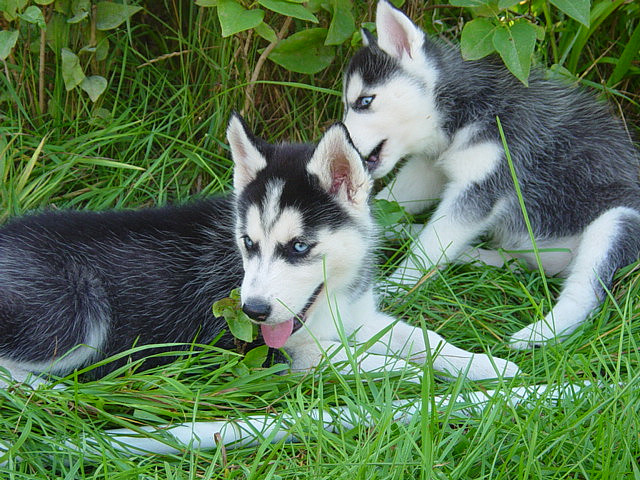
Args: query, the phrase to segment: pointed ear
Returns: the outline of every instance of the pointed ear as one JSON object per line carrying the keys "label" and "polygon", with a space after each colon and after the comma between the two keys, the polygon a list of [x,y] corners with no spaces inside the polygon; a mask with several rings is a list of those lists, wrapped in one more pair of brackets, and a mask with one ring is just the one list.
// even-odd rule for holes
{"label": "pointed ear", "polygon": [[413,59],[417,58],[423,46],[425,39],[424,32],[411,21],[404,13],[397,9],[386,0],[380,0],[377,6],[376,17],[376,26],[378,38],[378,44],[381,49],[390,55],[400,60],[408,58]]}
{"label": "pointed ear", "polygon": [[234,162],[234,174],[233,179],[234,189],[238,192],[242,190],[247,184],[254,180],[258,172],[266,167],[267,163],[265,158],[255,145],[256,138],[249,130],[244,120],[237,112],[233,112],[229,121],[227,129],[227,140],[230,146],[232,158]]}
{"label": "pointed ear", "polygon": [[363,46],[366,47],[373,46],[377,46],[377,41],[375,37],[369,30],[365,28],[361,28],[360,30],[362,39]]}
{"label": "pointed ear", "polygon": [[366,207],[372,184],[371,178],[366,171],[359,154],[352,142],[345,126],[341,123],[336,123],[328,129],[320,140],[307,167],[308,172],[318,177],[322,188],[342,202],[362,209]]}

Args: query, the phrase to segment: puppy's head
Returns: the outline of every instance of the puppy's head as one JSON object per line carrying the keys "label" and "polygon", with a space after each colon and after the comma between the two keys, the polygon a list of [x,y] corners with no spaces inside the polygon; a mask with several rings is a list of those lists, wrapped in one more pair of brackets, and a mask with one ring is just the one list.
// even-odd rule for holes
{"label": "puppy's head", "polygon": [[367,31],[363,30],[364,47],[354,55],[345,73],[343,85],[344,123],[372,175],[376,178],[386,175],[403,157],[439,151],[444,140],[439,114],[436,107],[435,88],[438,77],[437,63],[431,54],[432,46],[422,30],[405,15],[385,0],[381,0],[377,7],[376,19],[377,39]]}
{"label": "puppy's head", "polygon": [[348,290],[359,279],[371,253],[371,231],[374,227],[368,204],[371,181],[343,125],[337,124],[329,128],[317,144],[270,144],[253,135],[239,115],[233,115],[228,126],[227,135],[234,162],[234,188],[237,204],[236,240],[243,259],[244,275],[241,290],[243,309],[253,321],[260,324],[265,342],[272,347],[283,347],[290,337],[326,298],[328,291]]}

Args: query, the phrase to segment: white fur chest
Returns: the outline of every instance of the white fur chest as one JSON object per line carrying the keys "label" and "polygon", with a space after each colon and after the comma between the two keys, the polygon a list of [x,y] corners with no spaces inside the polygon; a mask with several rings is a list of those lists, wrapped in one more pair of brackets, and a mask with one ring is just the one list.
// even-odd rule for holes
{"label": "white fur chest", "polygon": [[444,173],[448,180],[455,183],[466,184],[480,182],[489,176],[498,166],[502,158],[503,152],[501,147],[493,141],[476,142],[472,140],[476,130],[475,125],[470,125],[457,132],[448,148],[439,157],[436,164]]}

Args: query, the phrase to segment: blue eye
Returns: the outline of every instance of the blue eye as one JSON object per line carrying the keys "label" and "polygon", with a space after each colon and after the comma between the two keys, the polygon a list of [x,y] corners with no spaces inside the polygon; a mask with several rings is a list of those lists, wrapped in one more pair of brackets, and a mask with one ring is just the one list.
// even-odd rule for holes
{"label": "blue eye", "polygon": [[375,97],[375,95],[371,95],[369,96],[360,96],[354,103],[353,108],[357,110],[365,110],[369,108]]}
{"label": "blue eye", "polygon": [[301,254],[305,253],[310,249],[310,245],[306,243],[299,241],[297,241],[292,244],[292,248],[295,253]]}
{"label": "blue eye", "polygon": [[248,236],[246,235],[242,237],[243,239],[244,245],[247,250],[251,250],[255,248],[255,244],[251,238]]}

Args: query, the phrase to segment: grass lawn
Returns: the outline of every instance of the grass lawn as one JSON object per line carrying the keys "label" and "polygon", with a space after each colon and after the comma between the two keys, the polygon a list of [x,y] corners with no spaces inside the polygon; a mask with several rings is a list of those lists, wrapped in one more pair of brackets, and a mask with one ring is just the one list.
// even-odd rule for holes
{"label": "grass lawn", "polygon": [[[96,382],[79,381],[77,373],[61,380],[65,389],[16,387],[0,391],[0,457],[0,478],[5,479],[346,479],[640,479],[640,264],[620,270],[605,304],[563,343],[521,353],[505,347],[510,334],[545,315],[562,282],[520,267],[500,268],[477,265],[452,266],[436,274],[417,291],[382,300],[382,308],[401,319],[436,330],[455,345],[476,352],[487,352],[517,362],[525,374],[505,382],[443,381],[426,365],[418,383],[408,372],[343,376],[329,366],[311,375],[289,374],[281,364],[260,370],[238,355],[210,347],[156,370],[138,371],[135,364]],[[48,87],[48,114],[40,114],[30,93],[39,69],[18,53],[0,77],[0,220],[37,208],[137,208],[228,191],[232,168],[223,134],[232,109],[243,109],[248,80],[253,72],[260,44],[240,35],[221,42],[213,13],[179,2],[169,2],[184,23],[165,21],[149,12],[148,25],[133,25],[110,36],[114,53],[102,67],[110,85],[96,104],[76,91],[66,92],[53,58]],[[271,139],[312,140],[341,115],[339,71],[352,51],[344,47],[331,70],[314,77],[295,75],[268,65],[259,76],[276,84],[258,83],[245,115],[257,133]],[[281,429],[295,438],[200,451],[177,443],[163,428],[145,434],[177,449],[177,453],[158,455],[124,454],[106,440],[105,429],[126,428],[141,432],[144,426],[164,426],[196,421],[206,422],[265,414],[290,416]],[[568,393],[558,400],[543,392],[518,405],[510,401],[510,388],[570,382],[586,386],[577,394]],[[334,410],[343,406],[352,412],[351,424],[326,429],[313,409]],[[493,388],[500,392],[481,408],[439,401]],[[630,118],[639,118],[638,95],[612,98]],[[381,252],[381,275],[394,260],[397,244]],[[399,419],[397,402],[418,399],[412,414]]]}

